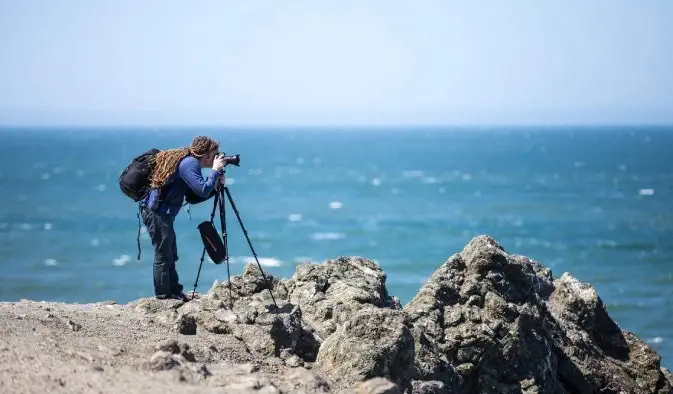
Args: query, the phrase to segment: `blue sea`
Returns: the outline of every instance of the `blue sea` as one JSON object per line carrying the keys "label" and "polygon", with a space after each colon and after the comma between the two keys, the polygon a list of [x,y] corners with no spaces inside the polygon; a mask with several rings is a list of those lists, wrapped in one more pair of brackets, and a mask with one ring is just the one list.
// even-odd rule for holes
{"label": "blue sea", "polygon": [[[461,250],[476,234],[491,234],[508,252],[526,255],[551,268],[556,278],[567,271],[582,281],[593,283],[618,325],[635,333],[661,353],[664,366],[673,366],[673,127],[630,127],[534,128],[442,128],[340,129],[281,128],[273,129],[163,128],[6,128],[0,130],[0,300],[13,302],[23,298],[84,303],[112,299],[121,303],[152,295],[152,249],[143,228],[141,262],[136,261],[137,206],[118,190],[117,176],[133,157],[148,149],[187,146],[194,135],[205,134],[217,138],[226,154],[241,154],[241,166],[227,166],[227,182],[241,219],[263,268],[277,276],[290,277],[299,262],[318,262],[341,255],[359,255],[376,260],[388,274],[387,289],[408,303],[429,275],[452,254]],[[211,217],[212,200],[182,211],[176,221],[179,257],[178,272],[187,290],[193,288],[203,248],[196,226]],[[241,274],[243,263],[255,261],[233,210],[228,204],[225,211],[232,274]],[[197,290],[205,293],[215,280],[226,280],[226,267],[205,261]]]}

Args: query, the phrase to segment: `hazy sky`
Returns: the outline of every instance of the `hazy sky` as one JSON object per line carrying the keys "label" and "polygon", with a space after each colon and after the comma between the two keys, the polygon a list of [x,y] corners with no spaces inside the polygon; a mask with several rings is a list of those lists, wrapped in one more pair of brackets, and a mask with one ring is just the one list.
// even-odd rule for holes
{"label": "hazy sky", "polygon": [[268,0],[206,1],[0,0],[0,123],[147,124],[441,124],[673,122],[673,0],[623,1],[619,0],[397,1],[350,0],[330,1]]}

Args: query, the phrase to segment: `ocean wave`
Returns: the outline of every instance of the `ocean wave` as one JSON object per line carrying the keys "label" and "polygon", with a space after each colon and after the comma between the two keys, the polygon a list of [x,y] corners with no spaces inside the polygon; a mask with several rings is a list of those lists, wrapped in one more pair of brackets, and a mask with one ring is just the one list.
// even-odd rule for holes
{"label": "ocean wave", "polygon": [[[282,261],[276,258],[270,257],[259,257],[258,255],[257,259],[260,265],[264,266],[273,267],[279,267],[283,265]],[[254,256],[234,256],[229,258],[229,262],[233,264],[258,264]]]}
{"label": "ocean wave", "polygon": [[424,171],[422,170],[405,170],[401,172],[403,176],[409,178],[420,178],[424,176]]}
{"label": "ocean wave", "polygon": [[112,260],[112,264],[115,266],[122,266],[126,264],[131,261],[131,257],[129,255],[125,254],[124,254],[120,256],[119,257]]}
{"label": "ocean wave", "polygon": [[336,232],[321,232],[317,233],[311,234],[311,238],[314,240],[318,241],[327,240],[336,240],[345,238],[345,234]]}
{"label": "ocean wave", "polygon": [[293,222],[297,222],[302,220],[302,215],[297,213],[293,213],[293,214],[288,215],[288,221]]}

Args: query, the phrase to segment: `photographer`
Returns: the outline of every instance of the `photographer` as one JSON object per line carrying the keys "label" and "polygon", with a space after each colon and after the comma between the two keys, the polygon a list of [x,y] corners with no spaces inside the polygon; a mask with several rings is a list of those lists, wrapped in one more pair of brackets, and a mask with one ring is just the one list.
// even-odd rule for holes
{"label": "photographer", "polygon": [[[170,149],[159,152],[154,159],[154,168],[151,178],[151,191],[145,199],[141,201],[141,217],[148,231],[155,253],[153,269],[155,297],[159,299],[179,299],[185,301],[189,300],[183,292],[175,266],[178,257],[174,221],[185,200],[189,203],[196,204],[206,201],[214,196],[217,185],[225,183],[224,168],[224,158],[218,157],[219,143],[209,137],[199,136],[194,138],[189,148]],[[201,168],[213,168],[204,179]]]}

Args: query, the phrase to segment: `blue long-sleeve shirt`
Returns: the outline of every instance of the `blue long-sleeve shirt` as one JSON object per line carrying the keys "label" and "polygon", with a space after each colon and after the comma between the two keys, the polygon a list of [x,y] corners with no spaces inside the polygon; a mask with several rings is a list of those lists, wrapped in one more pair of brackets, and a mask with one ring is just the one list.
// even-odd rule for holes
{"label": "blue long-sleeve shirt", "polygon": [[166,190],[163,197],[163,201],[159,204],[157,200],[159,196],[159,189],[153,189],[141,203],[160,214],[166,214],[170,216],[176,216],[179,212],[184,202],[186,196],[189,202],[193,204],[205,201],[214,195],[214,189],[222,172],[213,170],[204,179],[198,159],[192,156],[188,156],[179,163],[177,171],[168,178]]}

